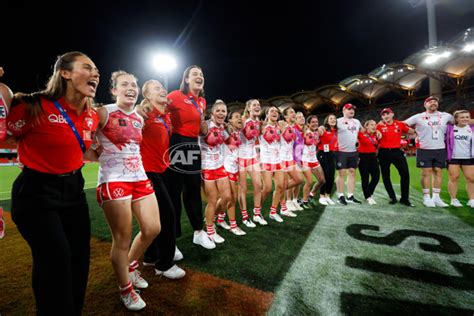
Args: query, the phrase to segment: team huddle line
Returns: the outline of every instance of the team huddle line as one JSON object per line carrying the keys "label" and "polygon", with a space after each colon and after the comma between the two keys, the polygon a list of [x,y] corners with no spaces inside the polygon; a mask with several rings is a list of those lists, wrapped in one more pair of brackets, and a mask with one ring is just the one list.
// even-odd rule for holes
{"label": "team huddle line", "polygon": [[[318,205],[377,203],[373,195],[381,174],[390,204],[413,206],[409,198],[409,170],[403,147],[404,137],[417,139],[417,165],[421,170],[423,204],[427,207],[448,207],[441,199],[442,169],[448,167],[451,205],[459,208],[463,204],[456,198],[460,171],[465,175],[468,197],[467,205],[474,209],[474,123],[468,111],[459,110],[452,114],[438,111],[439,97],[431,96],[424,101],[425,111],[403,121],[395,120],[393,109],[385,108],[380,112],[381,117],[361,123],[355,116],[356,107],[349,103],[342,106],[342,118],[330,113],[320,125],[317,115],[306,116],[288,106],[282,112],[275,106],[266,107],[264,114],[258,99],[247,100],[244,112],[228,111],[225,102],[218,100],[211,106],[209,119],[205,119],[204,77],[201,67],[194,65],[186,69],[179,89],[169,93],[158,80],[147,80],[140,89],[144,100],[137,105],[140,92],[137,78],[132,74],[119,70],[112,73],[110,91],[115,102],[95,109],[91,104],[100,80],[99,70],[89,57],[79,52],[70,52],[58,57],[53,74],[44,90],[31,94],[13,94],[4,84],[0,85],[1,103],[6,114],[0,118],[0,139],[7,136],[17,142],[19,164],[23,170],[12,186],[12,218],[33,252],[33,285],[38,313],[80,314],[83,308],[90,260],[90,222],[81,169],[85,160],[100,162],[96,200],[102,208],[112,235],[111,261],[119,286],[121,302],[130,310],[142,310],[146,305],[136,288],[143,289],[149,286],[138,270],[140,257],[144,257],[143,266],[154,266],[155,273],[173,279],[183,278],[186,272],[175,264],[184,257],[176,245],[176,238],[181,236],[181,212],[183,205],[194,232],[192,242],[209,250],[226,241],[215,229],[220,227],[238,236],[247,234],[237,223],[236,206],[240,207],[243,226],[249,229],[267,225],[269,219],[278,223],[297,216],[295,212]],[[401,195],[399,200],[392,186],[390,171],[392,163],[400,174]],[[357,168],[360,172],[364,199],[361,203],[354,195]],[[132,240],[132,215],[136,218],[141,230]],[[207,203],[202,214],[201,186],[205,192]],[[247,194],[253,191],[253,205],[247,204]],[[269,210],[261,210],[267,199],[271,200]],[[194,159],[182,159],[196,152],[201,153]],[[51,283],[47,278],[55,274],[58,282]],[[330,197],[336,184],[336,202]],[[248,176],[252,184],[251,190],[247,183]]]}

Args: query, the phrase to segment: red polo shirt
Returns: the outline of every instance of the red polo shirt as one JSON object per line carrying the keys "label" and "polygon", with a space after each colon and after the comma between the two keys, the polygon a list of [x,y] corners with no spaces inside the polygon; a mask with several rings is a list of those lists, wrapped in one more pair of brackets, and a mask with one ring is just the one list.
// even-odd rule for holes
{"label": "red polo shirt", "polygon": [[324,151],[324,145],[328,145],[329,143],[329,150],[332,151],[338,151],[338,142],[337,133],[336,129],[332,128],[330,129],[332,130],[327,130],[321,135],[320,136],[320,141],[317,146],[319,152],[320,151]]}
{"label": "red polo shirt", "polygon": [[[176,90],[167,95],[170,102],[168,108],[171,114],[171,120],[173,128],[173,132],[183,136],[197,138],[199,135],[201,120],[201,114],[206,110],[206,100],[202,97],[196,97],[190,91],[187,96],[178,90]],[[197,107],[193,104],[192,99],[196,103]]]}
{"label": "red polo shirt", "polygon": [[382,137],[379,141],[379,148],[401,148],[401,138],[402,134],[408,132],[409,128],[404,122],[393,120],[392,124],[389,124],[382,122],[377,125],[377,129],[382,133]]}
{"label": "red polo shirt", "polygon": [[[67,122],[52,102],[41,97],[41,105],[44,112],[36,119],[31,117],[28,113],[27,108],[29,105],[23,103],[11,108],[7,121],[8,131],[10,134],[18,138],[18,154],[20,163],[29,168],[41,172],[53,174],[64,174],[80,168],[83,164],[83,153],[76,137]],[[94,109],[86,108],[80,115],[61,98],[58,101],[67,113],[78,132],[84,141],[86,148],[90,147],[94,135],[97,130],[99,118],[97,113]]]}
{"label": "red polo shirt", "polygon": [[378,141],[375,133],[371,135],[367,133],[363,133],[359,132],[358,135],[358,143],[359,141],[358,152],[361,153],[376,153],[378,144]]}
{"label": "red polo shirt", "polygon": [[143,140],[140,147],[144,168],[146,172],[150,172],[163,173],[169,165],[169,143],[172,130],[170,115],[169,113],[162,113],[156,109],[153,109],[148,115],[142,133]]}

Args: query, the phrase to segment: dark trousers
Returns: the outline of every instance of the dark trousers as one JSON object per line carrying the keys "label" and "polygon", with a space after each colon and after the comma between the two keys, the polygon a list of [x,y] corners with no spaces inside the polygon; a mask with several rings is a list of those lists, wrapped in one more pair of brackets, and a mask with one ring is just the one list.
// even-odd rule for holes
{"label": "dark trousers", "polygon": [[318,161],[319,161],[323,170],[326,181],[321,187],[320,192],[322,194],[331,194],[333,189],[335,176],[335,156],[334,152],[330,151],[331,152],[318,151],[317,154]]}
{"label": "dark trousers", "polygon": [[73,175],[62,177],[37,172],[26,168],[16,179],[12,188],[12,218],[22,236],[27,242],[31,249],[33,259],[32,284],[38,315],[80,315],[82,311],[89,272],[90,248],[90,225],[89,210],[83,189],[84,185],[84,180],[80,171]]}
{"label": "dark trousers", "polygon": [[201,196],[201,158],[200,149],[196,138],[187,137],[177,134],[173,134],[170,140],[170,157],[169,192],[176,214],[176,237],[182,236],[181,225],[181,217],[182,201],[183,201],[186,212],[192,226],[193,230],[201,230],[203,225],[202,203]]}
{"label": "dark trousers", "polygon": [[169,169],[163,173],[159,173],[147,172],[147,176],[152,182],[158,202],[160,211],[161,231],[159,235],[154,240],[147,249],[144,255],[145,262],[156,262],[155,267],[161,271],[166,271],[174,265],[174,257],[176,242],[176,234],[175,211],[170,197],[168,193],[167,182],[167,172]]}
{"label": "dark trousers", "polygon": [[372,196],[379,181],[380,177],[380,173],[378,161],[375,153],[359,153],[359,158],[360,158],[358,167],[361,177],[362,187],[364,196],[366,199]]}
{"label": "dark trousers", "polygon": [[390,199],[392,200],[396,200],[396,196],[394,191],[390,177],[390,165],[393,164],[399,172],[401,185],[401,200],[405,201],[409,200],[409,185],[410,181],[409,172],[407,161],[402,150],[400,149],[391,149],[379,148],[378,159],[379,161],[384,185]]}

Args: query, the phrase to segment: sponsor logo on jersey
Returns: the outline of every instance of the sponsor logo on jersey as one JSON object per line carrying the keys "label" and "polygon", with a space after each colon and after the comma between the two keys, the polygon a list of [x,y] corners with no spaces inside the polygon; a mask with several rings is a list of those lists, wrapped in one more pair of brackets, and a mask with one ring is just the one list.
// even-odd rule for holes
{"label": "sponsor logo on jersey", "polygon": [[63,116],[61,115],[54,114],[50,114],[48,117],[48,119],[51,123],[66,124],[67,124],[67,122]]}

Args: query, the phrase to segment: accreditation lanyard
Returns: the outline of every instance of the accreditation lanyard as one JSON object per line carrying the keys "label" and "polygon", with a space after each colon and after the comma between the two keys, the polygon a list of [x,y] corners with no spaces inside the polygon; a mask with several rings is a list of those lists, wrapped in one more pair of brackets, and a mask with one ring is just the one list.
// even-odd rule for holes
{"label": "accreditation lanyard", "polygon": [[66,111],[60,104],[58,101],[54,100],[53,102],[55,106],[59,111],[62,115],[70,127],[74,134],[80,146],[83,153],[85,153],[86,149],[85,143],[84,142],[76,128],[72,122],[69,116]]}
{"label": "accreditation lanyard", "polygon": [[194,99],[193,96],[189,96],[190,99],[192,103],[196,109],[199,113],[201,116],[202,114],[202,112],[200,108]]}
{"label": "accreditation lanyard", "polygon": [[332,145],[336,138],[336,134],[334,130],[331,127],[332,137],[328,144],[324,144],[323,147],[323,151],[325,152],[329,152],[330,150],[330,146]]}
{"label": "accreditation lanyard", "polygon": [[430,118],[430,116],[428,112],[426,112],[427,124],[431,129],[432,133],[432,139],[435,140],[439,139],[439,130],[441,126],[441,116],[439,111],[437,111],[437,126],[438,127],[434,128],[434,125]]}
{"label": "accreditation lanyard", "polygon": [[368,133],[365,133],[364,136],[368,138],[368,139],[372,144],[376,149],[377,147],[377,142],[375,141],[374,140]]}
{"label": "accreditation lanyard", "polygon": [[170,137],[171,135],[171,131],[169,127],[163,119],[164,118],[162,118],[159,116],[157,116],[156,119],[160,121],[166,129],[167,132]]}

